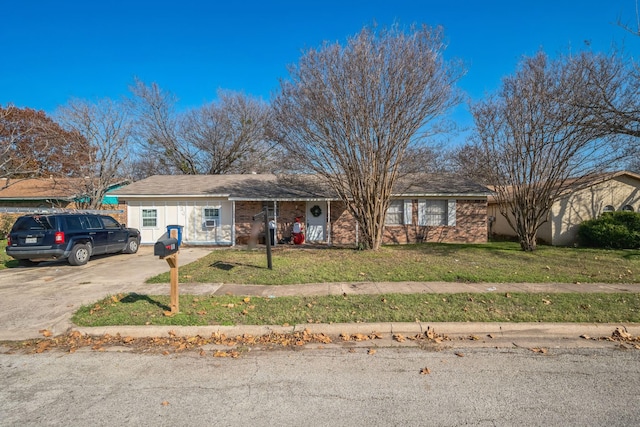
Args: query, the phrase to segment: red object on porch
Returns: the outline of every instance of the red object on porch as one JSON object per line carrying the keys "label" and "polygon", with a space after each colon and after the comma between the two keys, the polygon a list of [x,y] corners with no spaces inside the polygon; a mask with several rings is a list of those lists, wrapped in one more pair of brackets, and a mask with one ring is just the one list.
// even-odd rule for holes
{"label": "red object on porch", "polygon": [[304,234],[302,233],[296,233],[294,234],[293,235],[293,242],[295,245],[299,245],[303,243],[304,243]]}

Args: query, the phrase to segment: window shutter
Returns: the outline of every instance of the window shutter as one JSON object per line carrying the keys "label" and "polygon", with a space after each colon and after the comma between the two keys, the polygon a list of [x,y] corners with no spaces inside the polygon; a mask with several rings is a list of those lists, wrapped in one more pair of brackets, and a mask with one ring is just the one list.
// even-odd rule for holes
{"label": "window shutter", "polygon": [[426,200],[419,200],[418,203],[418,225],[421,226],[425,226],[426,224],[426,218],[425,214],[426,210]]}
{"label": "window shutter", "polygon": [[454,199],[449,199],[448,201],[447,212],[448,216],[447,225],[450,226],[456,226],[456,200]]}
{"label": "window shutter", "polygon": [[404,225],[408,225],[412,224],[412,201],[410,200],[404,200]]}

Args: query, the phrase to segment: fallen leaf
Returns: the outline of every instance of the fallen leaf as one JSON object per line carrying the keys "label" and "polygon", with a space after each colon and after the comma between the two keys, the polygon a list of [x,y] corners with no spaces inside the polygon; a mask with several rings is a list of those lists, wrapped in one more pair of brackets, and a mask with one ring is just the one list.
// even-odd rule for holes
{"label": "fallen leaf", "polygon": [[552,302],[550,300],[544,299],[541,301],[546,305],[550,305]]}
{"label": "fallen leaf", "polygon": [[626,328],[622,327],[617,327],[613,333],[611,337],[621,339],[627,340],[632,338],[631,334],[627,332]]}
{"label": "fallen leaf", "polygon": [[369,349],[368,352],[369,355],[372,355],[376,353],[376,350],[374,349]]}
{"label": "fallen leaf", "polygon": [[393,334],[393,339],[398,342],[403,342],[405,341],[405,337],[401,334],[395,334],[394,336]]}
{"label": "fallen leaf", "polygon": [[539,348],[535,347],[537,348],[531,348],[530,350],[535,353],[546,354],[548,350],[545,348]]}
{"label": "fallen leaf", "polygon": [[427,367],[425,367],[421,369],[420,372],[421,375],[427,375],[431,373],[430,369]]}
{"label": "fallen leaf", "polygon": [[38,331],[45,337],[50,337],[54,334],[49,330],[45,329]]}
{"label": "fallen leaf", "polygon": [[164,401],[160,404],[163,406],[168,406],[170,403],[169,402],[165,400],[166,401]]}
{"label": "fallen leaf", "polygon": [[460,352],[455,352],[454,354],[458,357],[464,357],[464,354]]}

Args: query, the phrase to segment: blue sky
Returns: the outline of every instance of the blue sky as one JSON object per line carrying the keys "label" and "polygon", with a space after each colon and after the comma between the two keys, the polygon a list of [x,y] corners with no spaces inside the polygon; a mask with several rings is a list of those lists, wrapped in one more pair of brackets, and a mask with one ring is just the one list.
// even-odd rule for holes
{"label": "blue sky", "polygon": [[[94,100],[107,97],[114,99],[128,95],[128,88],[136,76],[147,83],[155,82],[178,97],[182,109],[200,106],[215,99],[217,89],[240,91],[267,100],[287,73],[286,65],[297,62],[304,49],[320,46],[324,40],[342,42],[365,26],[376,22],[379,26],[421,24],[442,25],[449,45],[446,55],[464,60],[469,72],[459,84],[474,101],[497,88],[502,77],[513,72],[520,58],[543,49],[550,55],[584,49],[587,40],[593,50],[607,50],[615,43],[634,55],[640,54],[640,40],[616,25],[619,20],[632,26],[635,22],[635,0],[438,1],[426,0],[309,1],[241,0],[218,1],[112,0],[97,1],[89,0],[35,0],[27,2],[5,0],[0,10],[0,39],[3,45],[0,63],[0,105],[12,104],[52,112],[71,98]],[[470,119],[463,106],[455,112],[454,118],[467,126]]]}

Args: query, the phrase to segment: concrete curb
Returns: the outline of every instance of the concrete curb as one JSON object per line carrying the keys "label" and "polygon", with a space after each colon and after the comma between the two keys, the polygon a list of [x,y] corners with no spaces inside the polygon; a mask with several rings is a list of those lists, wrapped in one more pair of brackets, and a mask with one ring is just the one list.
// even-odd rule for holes
{"label": "concrete curb", "polygon": [[224,334],[231,337],[245,334],[255,336],[268,335],[274,333],[292,333],[307,330],[311,333],[322,333],[332,336],[343,334],[370,334],[374,332],[382,334],[401,334],[409,336],[426,333],[428,327],[432,327],[437,334],[452,337],[485,336],[489,335],[500,338],[516,337],[521,338],[578,338],[582,336],[594,337],[609,337],[617,327],[624,327],[632,336],[640,336],[640,324],[604,323],[600,324],[586,323],[501,323],[479,322],[460,323],[450,322],[414,323],[382,323],[302,324],[290,326],[265,325],[213,326],[117,326],[95,327],[77,327],[71,329],[91,336],[108,334],[114,336],[118,334],[135,338],[150,337],[166,337],[170,334],[181,337],[198,335],[204,337],[217,333]]}

